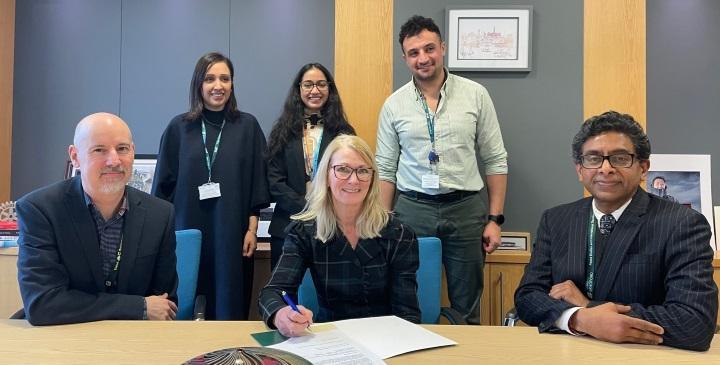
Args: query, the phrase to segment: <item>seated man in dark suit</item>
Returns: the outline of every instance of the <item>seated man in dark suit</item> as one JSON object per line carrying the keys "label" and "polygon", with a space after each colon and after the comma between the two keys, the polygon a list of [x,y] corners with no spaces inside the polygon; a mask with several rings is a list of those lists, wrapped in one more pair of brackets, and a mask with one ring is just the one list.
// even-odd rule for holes
{"label": "seated man in dark suit", "polygon": [[645,192],[638,186],[649,170],[650,142],[641,127],[630,115],[609,112],[587,119],[571,144],[578,178],[593,196],[547,210],[541,218],[531,259],[515,295],[515,303],[519,317],[528,324],[539,327],[539,331],[564,330],[573,334],[585,334],[605,341],[663,345],[693,350],[707,350],[712,340],[718,308],[718,289],[713,280],[711,237],[710,227],[704,216],[695,211]]}
{"label": "seated man in dark suit", "polygon": [[176,270],[174,213],[172,205],[126,185],[132,173],[134,146],[129,128],[119,117],[103,112],[86,117],[78,123],[69,153],[74,167],[79,168],[80,176],[33,191],[16,203],[20,233],[19,240],[18,279],[27,319],[32,325],[50,325],[112,319],[122,320],[137,319],[169,320],[175,318],[178,280]]}

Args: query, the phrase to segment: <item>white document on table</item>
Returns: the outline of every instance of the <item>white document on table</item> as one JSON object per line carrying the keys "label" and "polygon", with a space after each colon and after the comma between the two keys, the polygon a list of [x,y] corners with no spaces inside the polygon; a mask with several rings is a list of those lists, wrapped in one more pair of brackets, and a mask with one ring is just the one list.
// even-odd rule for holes
{"label": "white document on table", "polygon": [[436,334],[422,327],[395,316],[385,316],[345,320],[311,326],[313,333],[305,336],[296,337],[270,347],[287,351],[305,358],[314,364],[383,364],[382,360],[405,353],[425,349],[445,346],[456,345],[456,342]]}
{"label": "white document on table", "polygon": [[309,361],[315,365],[341,365],[345,364],[350,365],[368,365],[385,364],[385,362],[379,357],[351,339],[338,329],[330,326],[327,326],[314,332],[303,336],[291,338],[283,342],[267,347],[283,350],[297,355]]}
{"label": "white document on table", "polygon": [[337,321],[332,323],[341,331],[381,358],[385,359],[405,353],[424,349],[454,345],[456,342],[434,333],[418,325],[395,316],[375,317]]}

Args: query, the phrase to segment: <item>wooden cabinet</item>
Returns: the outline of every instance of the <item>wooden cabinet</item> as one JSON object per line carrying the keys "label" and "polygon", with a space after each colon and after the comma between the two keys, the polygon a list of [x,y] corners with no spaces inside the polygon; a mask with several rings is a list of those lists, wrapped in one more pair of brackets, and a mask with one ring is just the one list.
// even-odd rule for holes
{"label": "wooden cabinet", "polygon": [[9,248],[0,248],[0,318],[4,319],[9,317],[22,307],[17,276],[17,263],[18,247],[11,247]]}
{"label": "wooden cabinet", "polygon": [[494,253],[486,256],[484,271],[484,289],[481,304],[481,324],[486,325],[502,325],[503,319],[505,315],[510,309],[514,307],[514,293],[519,284],[524,272],[525,267],[529,261],[530,257],[530,253],[525,251],[497,251]]}

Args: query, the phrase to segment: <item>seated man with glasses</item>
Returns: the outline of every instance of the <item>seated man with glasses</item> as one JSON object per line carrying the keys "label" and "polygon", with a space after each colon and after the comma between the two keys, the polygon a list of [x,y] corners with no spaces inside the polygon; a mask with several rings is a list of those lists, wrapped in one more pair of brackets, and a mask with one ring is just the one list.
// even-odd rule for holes
{"label": "seated man with glasses", "polygon": [[713,337],[718,309],[718,289],[713,280],[711,230],[704,216],[693,210],[648,193],[639,188],[649,169],[650,143],[642,128],[631,116],[611,111],[586,120],[571,144],[578,178],[592,196],[547,210],[541,218],[531,259],[515,295],[515,303],[519,317],[528,324],[538,327],[541,332],[561,330],[576,335],[588,335],[608,342],[664,345],[698,351],[708,350]]}
{"label": "seated man with glasses", "polygon": [[284,291],[294,300],[299,286],[308,267],[315,284],[319,306],[316,321],[320,322],[373,316],[394,315],[416,323],[420,323],[420,312],[416,293],[417,289],[416,274],[419,264],[417,240],[413,231],[391,215],[381,204],[377,169],[369,146],[358,136],[340,135],[329,144],[320,162],[304,209],[292,217],[293,221],[287,228],[283,252],[269,282],[262,291],[259,300],[259,309],[268,327],[277,328],[284,336],[299,336],[313,321],[313,313],[302,306],[292,307],[291,301],[283,298]]}

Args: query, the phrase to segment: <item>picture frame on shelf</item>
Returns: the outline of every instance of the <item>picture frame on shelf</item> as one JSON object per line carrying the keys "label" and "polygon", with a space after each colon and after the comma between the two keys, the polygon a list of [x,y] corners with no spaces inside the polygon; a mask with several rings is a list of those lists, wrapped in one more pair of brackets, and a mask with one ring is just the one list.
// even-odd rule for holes
{"label": "picture frame on shelf", "polygon": [[507,232],[503,231],[501,234],[501,244],[498,248],[498,250],[521,251],[529,251],[531,247],[531,238],[529,232]]}
{"label": "picture frame on shelf", "polygon": [[498,5],[496,6],[451,6],[446,8],[446,67],[452,71],[507,71],[528,72],[532,70],[532,28],[533,6],[526,6]]}
{"label": "picture frame on shelf", "polygon": [[274,212],[275,204],[277,203],[271,203],[269,207],[260,210],[260,215],[258,223],[258,227],[257,236],[259,238],[270,238],[271,236],[269,233],[269,226]]}
{"label": "picture frame on shelf", "polygon": [[650,154],[650,167],[646,179],[646,190],[650,193],[681,204],[697,211],[705,216],[711,227],[712,234],[710,245],[716,250],[715,233],[711,188],[711,155],[675,154]]}

